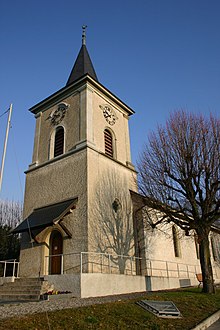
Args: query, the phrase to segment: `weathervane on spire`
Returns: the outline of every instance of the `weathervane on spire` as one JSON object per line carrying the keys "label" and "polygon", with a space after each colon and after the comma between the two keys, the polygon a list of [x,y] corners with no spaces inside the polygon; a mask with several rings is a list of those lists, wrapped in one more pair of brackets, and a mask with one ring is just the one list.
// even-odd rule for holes
{"label": "weathervane on spire", "polygon": [[83,25],[82,28],[82,44],[85,45],[86,45],[86,31],[87,25]]}

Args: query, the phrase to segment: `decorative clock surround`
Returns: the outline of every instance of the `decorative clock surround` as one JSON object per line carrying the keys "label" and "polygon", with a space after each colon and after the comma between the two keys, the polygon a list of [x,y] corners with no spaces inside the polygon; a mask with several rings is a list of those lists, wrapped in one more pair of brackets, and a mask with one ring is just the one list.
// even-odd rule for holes
{"label": "decorative clock surround", "polygon": [[51,123],[54,125],[58,125],[64,118],[67,110],[69,106],[68,104],[64,103],[60,103],[55,111],[51,114],[50,119],[51,119]]}
{"label": "decorative clock surround", "polygon": [[103,115],[106,120],[110,125],[114,125],[116,121],[119,118],[116,115],[116,114],[114,110],[110,105],[106,104],[98,106],[103,110]]}

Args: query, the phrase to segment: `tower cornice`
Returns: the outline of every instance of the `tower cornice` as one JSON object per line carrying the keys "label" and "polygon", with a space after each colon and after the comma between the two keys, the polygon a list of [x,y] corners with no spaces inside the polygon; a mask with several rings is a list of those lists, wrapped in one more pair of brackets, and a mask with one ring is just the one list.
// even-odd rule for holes
{"label": "tower cornice", "polygon": [[87,74],[80,78],[76,81],[69,85],[64,87],[45,99],[35,105],[29,109],[29,111],[36,115],[38,112],[46,110],[49,107],[53,104],[57,104],[56,103],[61,101],[61,100],[69,95],[71,95],[75,92],[79,91],[83,86],[83,85],[88,84],[92,86],[94,88],[101,92],[108,97],[125,111],[128,115],[129,116],[135,113],[134,110],[127,105],[122,101],[115,95],[99,82],[94,79],[88,74]]}

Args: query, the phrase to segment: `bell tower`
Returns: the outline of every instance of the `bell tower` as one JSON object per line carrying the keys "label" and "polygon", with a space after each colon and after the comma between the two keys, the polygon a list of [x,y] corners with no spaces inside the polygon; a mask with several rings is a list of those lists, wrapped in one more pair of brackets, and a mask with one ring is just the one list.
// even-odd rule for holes
{"label": "bell tower", "polygon": [[[32,276],[68,273],[75,272],[78,265],[74,255],[81,252],[103,252],[122,254],[133,254],[132,246],[133,236],[131,213],[132,209],[130,194],[130,190],[136,191],[136,172],[131,162],[130,145],[128,121],[134,111],[99,82],[86,46],[86,26],[83,26],[82,45],[65,86],[61,89],[31,108],[30,112],[35,116],[36,124],[32,162],[26,172],[26,181],[24,203],[23,222],[13,231],[22,233],[20,264],[21,276]],[[121,212],[128,214],[129,207],[129,219],[123,216],[129,224],[123,227],[125,232],[124,240],[130,243],[125,252],[122,242],[121,249],[115,242],[114,233],[108,233],[105,228],[112,217],[114,222]],[[65,257],[55,266],[53,257],[57,250]],[[89,272],[89,256],[86,263]]]}

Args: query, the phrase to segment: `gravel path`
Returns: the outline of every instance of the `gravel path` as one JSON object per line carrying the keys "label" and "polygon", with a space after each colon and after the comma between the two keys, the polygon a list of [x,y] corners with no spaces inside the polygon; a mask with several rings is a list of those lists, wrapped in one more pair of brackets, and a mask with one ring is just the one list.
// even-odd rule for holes
{"label": "gravel path", "polygon": [[102,297],[90,298],[78,298],[74,297],[70,294],[54,296],[49,296],[49,300],[45,301],[33,302],[20,302],[8,303],[0,302],[0,319],[8,318],[28,314],[40,313],[40,312],[60,310],[68,308],[74,308],[96,304],[102,304],[107,302],[111,302],[140,297],[146,295],[146,291],[141,293],[137,293],[118,295]]}

